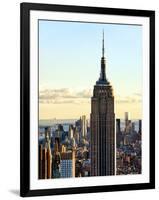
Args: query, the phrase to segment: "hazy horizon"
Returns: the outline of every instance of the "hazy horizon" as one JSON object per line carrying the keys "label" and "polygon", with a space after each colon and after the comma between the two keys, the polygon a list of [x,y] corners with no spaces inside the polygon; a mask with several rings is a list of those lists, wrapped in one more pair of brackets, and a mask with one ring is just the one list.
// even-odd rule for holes
{"label": "hazy horizon", "polygon": [[[45,121],[58,120],[64,120],[62,121],[67,120],[76,120],[80,119],[80,118],[82,115],[78,118],[53,118],[43,119],[39,119],[39,121]],[[143,119],[137,118],[128,118],[131,120],[141,120]],[[114,118],[116,119],[125,120],[124,117],[122,118]],[[86,120],[90,120],[90,118],[86,118]]]}

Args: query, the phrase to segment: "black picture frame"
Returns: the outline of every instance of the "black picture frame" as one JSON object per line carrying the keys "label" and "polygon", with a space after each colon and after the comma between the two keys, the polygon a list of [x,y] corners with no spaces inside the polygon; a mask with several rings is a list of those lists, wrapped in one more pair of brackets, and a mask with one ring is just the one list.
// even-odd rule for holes
{"label": "black picture frame", "polygon": [[[101,192],[116,191],[131,190],[148,189],[155,189],[155,11],[145,10],[120,9],[116,8],[92,7],[81,6],[63,5],[59,5],[27,3],[21,3],[20,8],[20,20],[21,30],[20,28],[21,46],[20,63],[21,71],[20,78],[21,76],[20,87],[20,99],[21,103],[20,108],[21,111],[20,116],[21,121],[20,122],[20,196],[25,197],[31,196],[48,195],[60,195],[64,194],[87,193]],[[150,111],[150,120],[149,118],[150,128],[149,132],[150,136],[150,140],[149,142],[150,148],[150,161],[149,165],[150,169],[150,179],[149,183],[144,183],[116,185],[110,185],[81,187],[54,189],[50,189],[30,190],[30,136],[29,132],[30,122],[30,54],[30,10],[49,11],[72,12],[82,13],[86,13],[114,15],[121,16],[131,16],[148,17],[150,20],[150,64],[150,72],[149,76],[150,80],[150,103],[149,107]]]}

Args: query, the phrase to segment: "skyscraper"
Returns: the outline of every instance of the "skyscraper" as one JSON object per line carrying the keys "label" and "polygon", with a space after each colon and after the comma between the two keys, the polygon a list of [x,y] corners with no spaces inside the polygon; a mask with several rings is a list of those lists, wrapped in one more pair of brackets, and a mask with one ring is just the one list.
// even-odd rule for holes
{"label": "skyscraper", "polygon": [[61,155],[61,178],[71,177],[75,177],[75,153],[74,148],[72,151],[62,152]]}
{"label": "skyscraper", "polygon": [[60,178],[61,174],[60,173],[60,166],[61,158],[59,150],[59,138],[55,138],[55,143],[52,159],[52,164],[53,162],[52,167],[52,178]]}
{"label": "skyscraper", "polygon": [[121,130],[121,123],[119,118],[117,119],[116,120],[116,146],[117,148],[121,146],[120,145],[123,140],[123,136]]}
{"label": "skyscraper", "polygon": [[87,126],[86,117],[84,114],[81,118],[81,126],[82,138],[86,138],[87,130]]}
{"label": "skyscraper", "polygon": [[142,130],[142,120],[139,120],[139,128],[138,132],[141,136]]}
{"label": "skyscraper", "polygon": [[68,135],[69,139],[72,139],[73,137],[73,128],[71,124],[69,127]]}
{"label": "skyscraper", "polygon": [[50,142],[50,128],[48,127],[46,128],[45,129],[45,143],[44,145],[40,144],[39,147],[39,153],[38,151],[39,155],[39,179],[46,179],[51,178],[52,174],[52,156]]}
{"label": "skyscraper", "polygon": [[125,133],[129,133],[129,113],[127,112],[125,112]]}
{"label": "skyscraper", "polygon": [[116,132],[119,133],[121,132],[120,121],[120,119],[116,119]]}
{"label": "skyscraper", "polygon": [[93,97],[91,99],[91,113],[90,117],[91,121],[91,170],[91,176],[99,176],[114,175],[115,173],[115,127],[114,100],[113,91],[112,87],[108,81],[106,77],[105,69],[106,67],[104,53],[104,33],[103,31],[102,51],[101,66],[101,70],[99,79],[94,87],[93,93]]}
{"label": "skyscraper", "polygon": [[51,140],[50,142],[51,134],[51,130],[48,126],[48,128],[46,128],[45,133],[45,147],[47,151],[46,153],[47,167],[47,178],[51,178],[52,174],[52,156],[50,144]]}
{"label": "skyscraper", "polygon": [[47,150],[45,146],[42,150],[42,179],[47,179]]}
{"label": "skyscraper", "polygon": [[42,173],[43,159],[43,155],[42,157],[43,153],[43,148],[41,143],[39,146],[39,153],[38,151],[39,155],[39,163],[38,167],[39,171],[39,179],[42,179],[43,177]]}

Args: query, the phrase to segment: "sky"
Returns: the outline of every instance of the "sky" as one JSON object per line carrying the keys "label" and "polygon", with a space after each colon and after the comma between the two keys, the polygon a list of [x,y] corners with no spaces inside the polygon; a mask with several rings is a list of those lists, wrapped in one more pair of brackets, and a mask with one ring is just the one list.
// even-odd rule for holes
{"label": "sky", "polygon": [[90,117],[91,99],[95,82],[98,80],[100,72],[100,64],[102,52],[102,34],[104,29],[105,59],[106,57],[106,75],[112,86],[114,91],[115,103],[115,114],[116,118],[124,118],[124,113],[128,111],[132,119],[142,119],[142,37],[142,26],[129,25],[88,23],[72,22],[52,21],[40,20],[39,23],[39,119],[51,119],[55,118],[60,119],[76,119],[83,115]]}

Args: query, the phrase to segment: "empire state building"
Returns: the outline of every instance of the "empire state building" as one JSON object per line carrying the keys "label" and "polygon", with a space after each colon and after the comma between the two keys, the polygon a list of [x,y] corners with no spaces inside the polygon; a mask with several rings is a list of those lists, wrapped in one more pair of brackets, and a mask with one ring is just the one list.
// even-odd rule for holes
{"label": "empire state building", "polygon": [[113,91],[112,87],[107,79],[106,74],[106,64],[104,54],[104,33],[103,31],[102,49],[101,66],[101,70],[99,79],[94,86],[93,95],[91,99],[91,112],[90,116],[91,130],[91,176],[101,176],[114,175],[115,173],[115,123],[114,104],[114,100]]}

